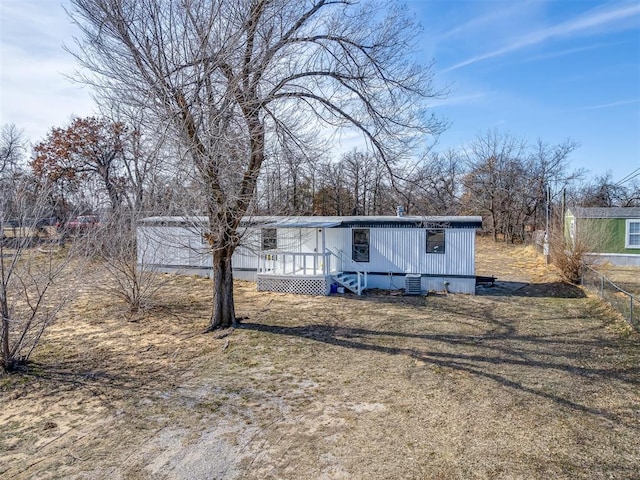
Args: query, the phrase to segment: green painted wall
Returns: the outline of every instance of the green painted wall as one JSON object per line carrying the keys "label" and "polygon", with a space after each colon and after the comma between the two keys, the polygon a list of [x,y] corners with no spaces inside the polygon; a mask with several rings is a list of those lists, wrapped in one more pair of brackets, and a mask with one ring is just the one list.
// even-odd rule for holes
{"label": "green painted wall", "polygon": [[[579,237],[585,239],[590,251],[601,253],[617,253],[640,254],[640,248],[630,249],[625,249],[626,219],[578,219],[577,224],[577,232]],[[568,232],[568,227],[571,219],[567,219],[568,222],[565,227]]]}

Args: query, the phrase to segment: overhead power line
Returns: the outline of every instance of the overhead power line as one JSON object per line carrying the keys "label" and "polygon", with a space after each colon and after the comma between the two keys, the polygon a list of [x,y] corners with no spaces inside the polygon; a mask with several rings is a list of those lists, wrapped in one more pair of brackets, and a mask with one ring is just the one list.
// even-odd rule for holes
{"label": "overhead power line", "polygon": [[640,166],[615,184],[614,186],[618,186],[631,180],[639,176],[640,176]]}

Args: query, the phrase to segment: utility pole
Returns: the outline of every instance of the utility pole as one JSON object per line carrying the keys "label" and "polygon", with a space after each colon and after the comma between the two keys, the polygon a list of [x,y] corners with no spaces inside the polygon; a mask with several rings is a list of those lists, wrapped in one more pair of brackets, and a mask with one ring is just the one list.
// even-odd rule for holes
{"label": "utility pole", "polygon": [[545,208],[546,218],[545,234],[544,238],[543,253],[545,257],[545,261],[547,265],[550,263],[549,249],[550,233],[550,221],[551,199],[551,190],[550,186],[547,186],[546,191],[546,204]]}

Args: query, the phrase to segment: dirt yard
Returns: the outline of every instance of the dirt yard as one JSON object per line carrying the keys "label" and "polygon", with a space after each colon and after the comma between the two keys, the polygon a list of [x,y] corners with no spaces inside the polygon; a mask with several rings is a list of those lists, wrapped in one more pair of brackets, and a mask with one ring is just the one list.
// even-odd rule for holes
{"label": "dirt yard", "polygon": [[0,477],[10,479],[516,479],[640,479],[640,339],[609,309],[577,288],[563,284],[532,248],[497,246],[481,240],[478,250],[478,275],[498,275],[498,285],[482,289],[478,296],[433,294],[423,298],[370,293],[360,298],[348,294],[324,298],[255,292],[254,283],[236,283],[237,311],[245,319],[242,328],[215,335],[201,333],[206,324],[210,286],[206,279],[170,276],[155,306],[137,319],[126,318],[120,305],[85,281],[78,297],[46,335],[27,373],[0,378]]}

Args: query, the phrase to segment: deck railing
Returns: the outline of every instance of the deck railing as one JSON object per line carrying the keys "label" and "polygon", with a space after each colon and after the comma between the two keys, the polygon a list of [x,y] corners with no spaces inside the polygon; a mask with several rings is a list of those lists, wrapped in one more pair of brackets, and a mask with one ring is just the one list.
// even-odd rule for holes
{"label": "deck railing", "polygon": [[259,274],[288,275],[329,275],[331,270],[331,257],[330,253],[302,252],[262,252],[260,255],[258,271]]}
{"label": "deck railing", "polygon": [[261,252],[259,258],[258,274],[285,275],[297,276],[308,275],[329,275],[346,270],[354,272],[357,276],[358,294],[368,287],[368,274],[362,268],[347,255],[339,249],[328,250],[324,253],[308,252],[287,252],[281,251]]}

